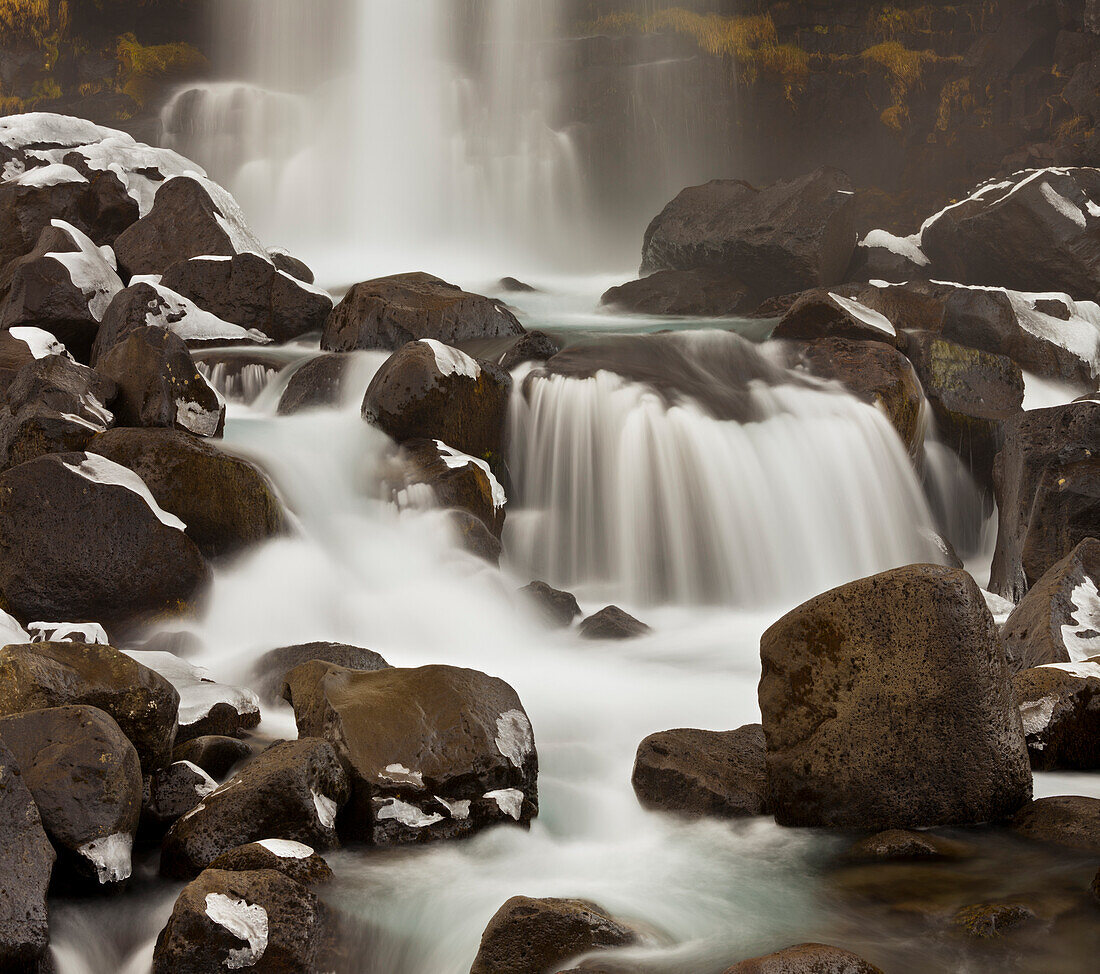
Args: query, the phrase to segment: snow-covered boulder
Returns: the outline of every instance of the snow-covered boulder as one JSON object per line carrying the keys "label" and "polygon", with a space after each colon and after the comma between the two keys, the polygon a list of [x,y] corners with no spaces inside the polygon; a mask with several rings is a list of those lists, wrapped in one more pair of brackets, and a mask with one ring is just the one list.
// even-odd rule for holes
{"label": "snow-covered boulder", "polygon": [[873,229],[858,242],[846,280],[857,282],[880,280],[888,282],[905,282],[927,278],[931,263],[921,249],[919,234],[900,236],[882,229]]}
{"label": "snow-covered boulder", "polygon": [[1014,677],[1013,684],[1023,723],[1032,767],[1041,770],[1067,769],[1094,770],[1100,768],[1100,655],[1090,660],[1046,664],[1022,671]]}

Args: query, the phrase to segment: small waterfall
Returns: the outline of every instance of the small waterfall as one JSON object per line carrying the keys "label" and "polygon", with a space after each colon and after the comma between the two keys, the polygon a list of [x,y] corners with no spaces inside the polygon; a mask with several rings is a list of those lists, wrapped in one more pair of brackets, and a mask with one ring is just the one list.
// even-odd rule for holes
{"label": "small waterfall", "polygon": [[[510,510],[506,549],[517,569],[591,597],[624,599],[629,602],[703,602],[747,606],[799,600],[848,580],[909,562],[941,560],[928,538],[933,519],[911,463],[893,428],[879,411],[835,390],[808,386],[790,373],[786,382],[769,385],[759,367],[745,385],[743,406],[753,418],[746,422],[721,419],[694,399],[659,393],[648,383],[630,382],[606,370],[583,378],[533,373],[520,383],[513,407],[510,462],[519,500]],[[720,351],[719,343],[747,346],[738,336],[712,333],[698,343],[692,335],[662,336],[705,361]]]}

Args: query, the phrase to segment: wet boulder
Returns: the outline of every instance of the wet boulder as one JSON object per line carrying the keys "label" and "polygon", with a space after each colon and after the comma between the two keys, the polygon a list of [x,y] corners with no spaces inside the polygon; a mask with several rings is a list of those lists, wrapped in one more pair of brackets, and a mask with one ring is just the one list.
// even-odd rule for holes
{"label": "wet boulder", "polygon": [[268,258],[247,252],[237,254],[228,259],[201,256],[179,261],[167,267],[163,274],[161,284],[194,303],[201,309],[244,329],[258,331],[278,343],[289,342],[309,332],[320,332],[334,306],[331,297],[320,289],[304,283],[276,266]]}
{"label": "wet boulder", "polygon": [[769,796],[777,821],[782,825],[864,828],[907,828],[994,821],[1010,815],[1031,797],[1031,775],[1023,734],[997,629],[975,582],[963,571],[931,565],[912,565],[846,584],[800,605],[768,629],[761,638],[762,674],[758,693],[766,739]]}
{"label": "wet boulder", "polygon": [[537,756],[530,722],[515,691],[505,682],[474,670],[438,665],[364,672],[313,660],[288,673],[286,698],[293,705],[299,734],[324,737],[332,743],[352,782],[352,799],[341,819],[341,830],[377,845],[395,845],[461,837],[498,822],[517,822],[526,826],[537,813]]}
{"label": "wet boulder", "polygon": [[453,449],[495,465],[500,461],[511,382],[510,376],[498,367],[485,362],[479,362],[462,352],[433,340],[420,340],[404,345],[384,363],[367,388],[362,407],[362,417],[400,443],[415,439],[440,440]]}
{"label": "wet boulder", "polygon": [[324,326],[321,349],[339,352],[376,349],[396,350],[410,342],[429,338],[449,347],[471,339],[522,335],[524,330],[513,314],[498,301],[468,292],[431,275],[417,272],[381,278],[355,284],[332,312]]}
{"label": "wet boulder", "polygon": [[726,818],[767,814],[768,809],[765,764],[765,741],[762,725],[750,724],[732,731],[720,732],[696,729],[676,729],[649,735],[638,747],[632,777],[633,788],[640,803],[647,808],[673,812],[692,817],[704,816]]}
{"label": "wet boulder", "polygon": [[804,176],[758,189],[741,180],[718,180],[685,189],[652,221],[645,234],[641,272],[647,274],[663,270],[714,269],[751,283],[761,298],[832,285],[844,279],[856,242],[852,188],[847,176],[837,169],[823,168]]}
{"label": "wet boulder", "polygon": [[534,971],[556,971],[565,967],[570,959],[598,950],[632,945],[640,939],[637,932],[614,917],[598,905],[587,900],[514,896],[502,905],[485,929],[470,974],[529,974]]}
{"label": "wet boulder", "polygon": [[964,859],[973,854],[971,848],[963,843],[941,837],[926,831],[917,832],[895,829],[874,834],[856,842],[843,854],[843,861],[850,864],[917,861],[944,861]]}
{"label": "wet boulder", "polygon": [[220,781],[238,764],[251,758],[253,754],[253,747],[247,742],[237,738],[217,735],[204,735],[177,744],[172,753],[173,762],[189,762],[200,768],[212,777]]}
{"label": "wet boulder", "polygon": [[864,303],[856,297],[849,297],[839,291],[813,290],[799,297],[779,322],[771,336],[776,339],[811,341],[826,338],[838,338],[860,341],[884,342],[896,346],[899,341],[897,329],[888,317]]}
{"label": "wet boulder", "polygon": [[498,567],[503,551],[503,543],[482,520],[466,510],[460,509],[451,509],[446,512],[446,521],[454,544],[460,549],[494,567]]}
{"label": "wet boulder", "polygon": [[51,333],[36,327],[18,327],[0,332],[0,395],[4,395],[17,374],[24,367],[37,359],[53,355],[68,355],[67,350]]}
{"label": "wet boulder", "polygon": [[881,969],[855,954],[842,948],[818,943],[804,943],[769,954],[741,961],[726,970],[725,974],[884,974]]}
{"label": "wet boulder", "polygon": [[248,226],[237,203],[222,187],[197,174],[169,178],[157,190],[151,209],[119,235],[113,244],[119,266],[128,276],[164,273],[172,264],[187,258],[207,255],[231,257],[241,253],[254,253],[266,257],[266,252]]}
{"label": "wet boulder", "polygon": [[662,270],[643,278],[610,288],[601,297],[601,305],[622,312],[660,316],[727,317],[744,313],[756,307],[760,299],[753,294],[747,285],[723,272],[710,269]]}
{"label": "wet boulder", "polygon": [[1069,663],[1051,663],[1024,670],[1014,677],[1013,684],[1022,719],[1032,766],[1038,770],[1072,769],[1077,770],[1100,770],[1100,655],[1091,660]]}
{"label": "wet boulder", "polygon": [[1100,170],[1089,168],[1025,170],[1007,178],[982,184],[967,198],[925,221],[921,235],[922,249],[932,261],[937,278],[1037,292],[1064,291],[1076,298],[1094,300],[1100,292],[1100,262],[1096,261],[1100,242]]}
{"label": "wet boulder", "polygon": [[193,605],[209,580],[209,569],[197,547],[184,533],[184,523],[161,509],[137,474],[96,454],[72,453],[43,456],[0,474],[0,588],[10,611],[23,620],[78,619],[128,623],[155,615],[176,614]]}
{"label": "wet boulder", "polygon": [[379,654],[368,649],[335,642],[316,641],[308,643],[276,648],[264,654],[257,662],[253,670],[254,684],[263,699],[273,702],[282,699],[283,688],[288,674],[297,667],[312,660],[317,660],[356,670],[373,671],[388,668],[390,664]]}
{"label": "wet boulder", "polygon": [[108,645],[79,642],[36,642],[24,645],[8,645],[0,649],[0,716],[69,705],[84,705],[97,708],[110,715],[137,750],[141,764],[146,773],[169,764],[176,731],[179,696],[170,683],[158,674]]}
{"label": "wet boulder", "polygon": [[353,359],[349,355],[338,353],[318,355],[300,367],[292,374],[280,399],[278,407],[278,415],[292,415],[305,410],[339,405],[343,395],[343,383]]}
{"label": "wet boulder", "polygon": [[1100,539],[1086,538],[1061,560],[1053,565],[1028,591],[1006,620],[1001,633],[1010,667],[1014,672],[1051,663],[1064,663],[1100,654],[1100,597],[1096,594],[1100,579]]}
{"label": "wet boulder", "polygon": [[131,874],[131,849],[141,810],[142,780],[138,753],[113,719],[101,710],[86,706],[67,706],[20,713],[0,719],[0,737],[10,750],[41,815],[43,827],[61,857],[57,865],[67,875],[101,885],[123,883]]}
{"label": "wet boulder", "polygon": [[133,470],[144,482],[160,507],[184,521],[187,534],[208,558],[232,554],[282,534],[288,529],[287,515],[270,481],[257,466],[178,429],[114,429],[94,437],[87,450]]}
{"label": "wet boulder", "polygon": [[527,362],[544,362],[561,350],[560,342],[544,332],[537,330],[526,333],[514,340],[508,340],[508,347],[495,361],[503,370],[510,371]]}
{"label": "wet boulder", "polygon": [[283,839],[264,839],[238,847],[220,855],[212,862],[209,868],[238,872],[265,869],[274,870],[303,885],[313,885],[329,881],[334,874],[324,859],[309,846],[302,843]]}
{"label": "wet boulder", "polygon": [[289,275],[304,284],[311,285],[315,283],[315,277],[313,272],[306,263],[282,248],[268,248],[268,255],[277,269]]}
{"label": "wet boulder", "polygon": [[551,628],[566,628],[572,625],[575,618],[582,613],[575,596],[568,592],[555,589],[543,581],[533,581],[519,591],[538,616]]}
{"label": "wet boulder", "polygon": [[994,479],[998,513],[997,541],[991,569],[990,591],[1017,602],[1049,570],[1088,537],[1100,537],[1100,407],[1100,402],[1092,400],[1024,412],[1006,431],[1005,444],[995,463]]}
{"label": "wet boulder", "polygon": [[34,970],[36,962],[47,952],[49,937],[46,895],[56,855],[43,829],[39,812],[11,751],[0,741],[0,864],[5,880],[0,889],[0,968],[11,971]]}
{"label": "wet boulder", "polygon": [[998,936],[1036,919],[1036,914],[1025,905],[1018,903],[995,902],[977,904],[965,907],[957,911],[953,918],[954,924],[971,936],[986,939]]}
{"label": "wet boulder", "polygon": [[197,766],[185,761],[175,761],[167,767],[155,771],[144,779],[141,823],[143,830],[159,833],[165,831],[181,817],[192,810],[219,786],[207,773]]}
{"label": "wet boulder", "polygon": [[208,869],[181,891],[167,924],[158,937],[153,956],[153,974],[218,974],[227,970],[251,970],[289,974],[311,974],[316,971],[324,920],[324,908],[315,895],[303,886],[274,870],[232,871]]}
{"label": "wet boulder", "polygon": [[256,757],[229,780],[173,824],[162,845],[161,874],[169,878],[185,879],[198,874],[219,856],[239,846],[264,839],[278,838],[297,841],[322,850],[337,846],[336,815],[349,796],[348,779],[331,745],[322,740],[304,737],[294,742],[278,742]]}
{"label": "wet boulder", "polygon": [[635,618],[617,606],[609,605],[581,621],[578,632],[581,638],[592,640],[618,640],[634,638],[651,633],[651,627]]}
{"label": "wet boulder", "polygon": [[1012,830],[1024,838],[1063,846],[1092,854],[1100,853],[1100,799],[1081,796],[1056,796],[1036,800],[1022,807],[1011,820]]}

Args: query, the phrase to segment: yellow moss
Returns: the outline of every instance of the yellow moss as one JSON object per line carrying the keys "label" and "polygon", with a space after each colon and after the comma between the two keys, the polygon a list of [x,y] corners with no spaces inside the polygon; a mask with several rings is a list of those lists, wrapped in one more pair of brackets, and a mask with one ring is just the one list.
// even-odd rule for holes
{"label": "yellow moss", "polygon": [[880,116],[885,125],[899,131],[908,120],[909,115],[907,105],[909,95],[912,90],[922,85],[925,69],[931,64],[946,60],[958,60],[941,58],[930,50],[910,50],[897,41],[885,41],[863,51],[859,56],[865,63],[878,66],[885,72],[890,86],[893,102]]}
{"label": "yellow moss", "polygon": [[12,35],[30,40],[40,45],[44,39],[54,31],[49,0],[0,0],[0,28],[5,36]]}
{"label": "yellow moss", "polygon": [[941,90],[940,101],[935,128],[940,132],[948,132],[952,127],[953,120],[957,114],[968,114],[973,111],[975,104],[974,98],[970,91],[970,80],[967,76],[946,82]]}
{"label": "yellow moss", "polygon": [[203,71],[208,65],[206,58],[192,45],[182,42],[144,47],[138,42],[132,33],[119,37],[116,55],[119,63],[119,88],[140,105],[144,105],[151,95],[163,88],[165,82],[174,79],[183,79]]}

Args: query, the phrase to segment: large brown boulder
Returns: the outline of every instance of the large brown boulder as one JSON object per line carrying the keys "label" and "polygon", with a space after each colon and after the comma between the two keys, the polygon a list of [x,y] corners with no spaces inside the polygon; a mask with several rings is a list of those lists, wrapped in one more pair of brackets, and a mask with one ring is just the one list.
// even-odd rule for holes
{"label": "large brown boulder", "polygon": [[465,291],[429,274],[418,272],[391,276],[359,283],[353,286],[333,310],[324,326],[321,347],[328,352],[377,349],[397,350],[407,343],[423,339],[432,339],[451,346],[473,339],[522,335],[525,331],[513,314],[498,301]]}
{"label": "large brown boulder", "polygon": [[750,724],[732,731],[721,732],[695,729],[676,729],[649,735],[638,747],[632,778],[635,793],[643,806],[692,816],[733,817],[760,815],[767,813],[767,788],[765,768],[765,739],[761,724]]}
{"label": "large brown boulder", "polygon": [[832,290],[811,290],[799,297],[776,326],[772,334],[772,338],[811,341],[826,338],[843,338],[855,341],[875,341],[897,346],[899,340],[897,328],[887,316],[861,301],[862,295],[851,296]]}
{"label": "large brown boulder", "polygon": [[501,821],[528,824],[537,813],[537,756],[530,722],[515,691],[505,682],[474,670],[439,665],[363,672],[313,660],[288,673],[285,696],[293,704],[299,734],[324,737],[332,743],[352,782],[352,799],[341,820],[342,830],[380,846],[461,837]]}
{"label": "large brown boulder", "polygon": [[73,453],[40,457],[0,474],[0,587],[9,611],[24,621],[73,619],[125,624],[155,615],[176,614],[192,606],[209,581],[209,568],[195,544],[185,535],[183,522],[160,509],[142,481],[132,471],[95,454]]}
{"label": "large brown boulder", "polygon": [[80,642],[37,642],[25,645],[9,645],[0,649],[0,716],[68,705],[85,705],[98,708],[110,715],[137,750],[145,773],[169,764],[175,738],[179,696],[173,686],[161,676],[110,646]]}
{"label": "large brown boulder", "polygon": [[1100,598],[1096,595],[1100,581],[1100,540],[1087,537],[1064,558],[1053,565],[1027,592],[1005,622],[1001,633],[1010,667],[1013,672],[1052,663],[1061,663],[1100,654]]}
{"label": "large brown boulder", "polygon": [[585,900],[515,896],[503,904],[484,930],[478,952],[469,974],[527,974],[562,970],[571,959],[596,950],[627,946],[639,941],[638,933],[612,916],[597,904]]}
{"label": "large brown boulder", "polygon": [[884,974],[881,969],[855,954],[844,949],[819,943],[804,943],[769,954],[742,961],[727,969],[726,974]]}
{"label": "large brown boulder", "polygon": [[1021,714],[1032,766],[1038,770],[1070,769],[1075,770],[1100,770],[1100,655],[1092,660],[1069,663],[1052,663],[1024,670],[1013,678],[1013,687]]}
{"label": "large brown boulder", "polygon": [[1031,774],[1021,726],[998,633],[978,586],[964,571],[931,565],[913,565],[849,583],[800,605],[767,630],[761,640],[762,673],[758,695],[767,743],[767,773],[772,808],[779,824],[883,829],[995,821],[1010,815],[1031,796]]}
{"label": "large brown boulder", "polygon": [[1013,818],[1011,824],[1012,829],[1025,838],[1059,845],[1092,854],[1100,854],[1100,799],[1082,796],[1054,796],[1033,801],[1022,807]]}
{"label": "large brown boulder", "polygon": [[761,301],[747,285],[721,271],[702,270],[668,270],[658,271],[646,277],[611,288],[602,295],[600,304],[618,311],[641,314],[663,316],[718,317],[734,316],[752,310]]}
{"label": "large brown boulder", "polygon": [[718,180],[685,189],[649,224],[643,244],[642,271],[715,269],[750,283],[761,298],[835,284],[843,279],[856,245],[852,190],[848,177],[837,169],[823,168],[805,176],[758,189],[741,180]]}
{"label": "large brown boulder", "polygon": [[1089,400],[1024,412],[1006,431],[1005,444],[995,463],[994,474],[998,512],[997,542],[991,569],[990,591],[1017,602],[1042,576],[1086,538],[1100,535],[1100,401]]}
{"label": "large brown boulder", "polygon": [[93,438],[87,449],[132,470],[145,482],[158,504],[187,524],[186,532],[204,554],[211,558],[236,552],[284,533],[287,529],[287,515],[268,478],[252,463],[227,453],[208,442],[176,429],[113,429]]}

